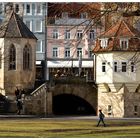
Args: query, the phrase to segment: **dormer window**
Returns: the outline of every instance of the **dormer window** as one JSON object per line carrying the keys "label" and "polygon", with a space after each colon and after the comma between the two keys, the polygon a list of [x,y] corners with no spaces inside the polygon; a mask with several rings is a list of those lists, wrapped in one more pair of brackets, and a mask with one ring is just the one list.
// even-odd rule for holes
{"label": "dormer window", "polygon": [[102,39],[101,40],[101,46],[102,48],[106,48],[108,44],[108,39],[106,38]]}
{"label": "dormer window", "polygon": [[128,39],[120,39],[120,45],[121,49],[124,49],[122,50],[128,49]]}

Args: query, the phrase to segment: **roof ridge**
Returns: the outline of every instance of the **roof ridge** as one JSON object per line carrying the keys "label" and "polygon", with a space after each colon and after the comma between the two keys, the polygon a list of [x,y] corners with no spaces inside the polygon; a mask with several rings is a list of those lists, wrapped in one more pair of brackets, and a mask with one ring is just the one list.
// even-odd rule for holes
{"label": "roof ridge", "polygon": [[17,20],[20,20],[18,19],[17,19],[16,14],[13,10],[13,13],[12,13],[14,17],[15,21],[17,25],[16,25],[18,29],[21,36],[22,37],[21,31],[20,31]]}
{"label": "roof ridge", "polygon": [[12,14],[12,10],[8,19],[7,17],[7,22],[6,26],[7,26],[5,31],[4,36],[6,35],[8,29],[10,18],[11,20]]}
{"label": "roof ridge", "polygon": [[106,31],[102,31],[104,32],[99,36],[105,35],[104,34],[109,31],[117,25],[117,23],[115,26],[111,25]]}
{"label": "roof ridge", "polygon": [[[119,28],[120,28],[123,21],[121,19],[117,30],[114,36],[115,38],[117,34],[119,30]],[[117,24],[116,23],[116,25],[117,25]]]}

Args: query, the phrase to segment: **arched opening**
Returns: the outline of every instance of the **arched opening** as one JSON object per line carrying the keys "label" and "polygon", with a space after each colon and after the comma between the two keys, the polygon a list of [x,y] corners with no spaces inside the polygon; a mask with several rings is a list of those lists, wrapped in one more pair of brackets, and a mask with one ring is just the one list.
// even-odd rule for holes
{"label": "arched opening", "polygon": [[11,43],[9,50],[9,70],[15,70],[16,68],[16,49],[14,45],[12,44]]}
{"label": "arched opening", "polygon": [[53,113],[56,115],[96,115],[96,112],[92,106],[85,100],[77,96],[70,94],[59,94],[61,95],[57,95],[53,97]]}

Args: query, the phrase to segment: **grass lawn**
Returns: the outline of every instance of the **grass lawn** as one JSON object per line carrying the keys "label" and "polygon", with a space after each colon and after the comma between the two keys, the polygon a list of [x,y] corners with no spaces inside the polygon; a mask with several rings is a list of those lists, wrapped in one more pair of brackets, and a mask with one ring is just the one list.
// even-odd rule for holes
{"label": "grass lawn", "polygon": [[20,138],[48,138],[124,138],[122,137],[129,138],[140,138],[140,120],[105,120],[107,127],[103,127],[103,126],[96,127],[97,121],[98,120],[69,120],[55,119],[57,120],[51,119],[1,119],[0,122],[0,137],[9,138],[17,137]]}

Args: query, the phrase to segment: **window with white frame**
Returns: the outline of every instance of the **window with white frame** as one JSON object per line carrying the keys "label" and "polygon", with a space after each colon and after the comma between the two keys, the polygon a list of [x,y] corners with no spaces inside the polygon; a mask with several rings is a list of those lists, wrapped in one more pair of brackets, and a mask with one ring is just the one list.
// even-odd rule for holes
{"label": "window with white frame", "polygon": [[41,15],[42,13],[42,4],[40,3],[36,3],[36,13],[37,15]]}
{"label": "window with white frame", "polygon": [[77,39],[82,39],[83,34],[82,30],[77,30]]}
{"label": "window with white frame", "polygon": [[42,21],[40,20],[36,20],[35,25],[35,31],[38,32],[42,32]]}
{"label": "window with white frame", "polygon": [[54,58],[58,57],[58,48],[56,47],[54,47],[52,51],[52,57],[56,57]]}
{"label": "window with white frame", "polygon": [[79,55],[82,54],[82,48],[77,48],[77,57],[81,56]]}
{"label": "window with white frame", "polygon": [[26,4],[25,11],[26,9],[26,14],[29,15],[33,14],[32,13],[32,5],[30,4]]}
{"label": "window with white frame", "polygon": [[65,48],[65,58],[69,58],[70,56],[70,48]]}
{"label": "window with white frame", "polygon": [[122,72],[126,72],[127,68],[127,63],[126,62],[122,62]]}
{"label": "window with white frame", "polygon": [[117,62],[114,62],[114,72],[117,72],[118,66]]}
{"label": "window with white frame", "polygon": [[135,72],[135,66],[134,62],[131,62],[131,72]]}
{"label": "window with white frame", "polygon": [[59,37],[58,32],[58,31],[59,30],[55,29],[53,31],[53,39],[58,39],[58,35]]}
{"label": "window with white frame", "polygon": [[90,40],[94,40],[95,38],[95,31],[94,30],[90,30],[89,34],[89,38]]}
{"label": "window with white frame", "polygon": [[106,48],[108,44],[108,39],[106,38],[102,39],[101,40],[101,46],[102,48]]}
{"label": "window with white frame", "polygon": [[45,51],[44,41],[43,40],[39,40],[37,41],[36,52],[39,53],[44,53]]}
{"label": "window with white frame", "polygon": [[106,62],[102,62],[102,72],[106,72]]}
{"label": "window with white frame", "polygon": [[128,49],[128,39],[120,39],[120,45],[121,49],[125,49],[123,50]]}
{"label": "window with white frame", "polygon": [[32,30],[32,21],[30,20],[26,20],[28,21],[25,21],[26,26],[30,29],[31,32]]}
{"label": "window with white frame", "polygon": [[81,13],[81,18],[83,19],[88,17],[88,15],[85,11],[84,13]]}
{"label": "window with white frame", "polygon": [[70,30],[65,30],[65,39],[70,39]]}
{"label": "window with white frame", "polygon": [[62,18],[68,18],[68,12],[62,12]]}

